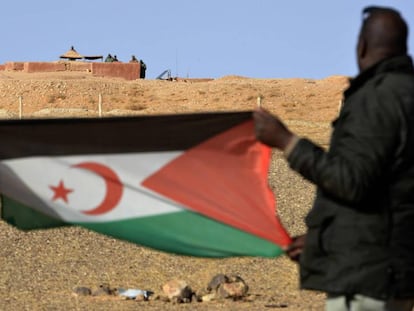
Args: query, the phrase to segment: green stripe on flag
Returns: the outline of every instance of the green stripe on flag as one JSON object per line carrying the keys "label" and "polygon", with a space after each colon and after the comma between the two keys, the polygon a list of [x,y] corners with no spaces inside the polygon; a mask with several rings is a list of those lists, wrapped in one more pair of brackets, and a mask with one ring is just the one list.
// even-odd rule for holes
{"label": "green stripe on flag", "polygon": [[204,257],[256,256],[269,257],[274,257],[282,254],[283,250],[277,245],[267,240],[255,236],[205,217],[199,214],[189,211],[179,212],[146,217],[129,219],[125,220],[101,223],[79,223],[78,225],[110,236],[172,253]]}
{"label": "green stripe on flag", "polygon": [[[184,211],[153,216],[106,222],[78,223],[73,224],[116,238],[160,250],[178,254],[203,257],[259,256],[264,257],[275,257],[283,254],[283,250],[277,245],[269,241],[250,234],[208,218],[202,215],[189,211]],[[43,229],[71,225],[59,219],[53,218],[2,195],[2,203],[1,218],[12,225],[22,230]]]}
{"label": "green stripe on flag", "polygon": [[5,196],[1,196],[1,218],[10,224],[22,230],[44,229],[71,225],[63,221],[46,215],[22,204]]}

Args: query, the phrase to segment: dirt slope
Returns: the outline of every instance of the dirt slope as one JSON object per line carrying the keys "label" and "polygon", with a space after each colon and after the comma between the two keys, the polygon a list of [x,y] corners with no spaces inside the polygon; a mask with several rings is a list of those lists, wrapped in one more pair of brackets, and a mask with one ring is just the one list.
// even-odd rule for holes
{"label": "dirt slope", "polygon": [[[183,257],[159,252],[116,240],[78,228],[70,227],[45,231],[21,232],[0,221],[0,310],[134,310],[141,308],[148,310],[262,310],[283,308],[287,310],[322,310],[324,295],[298,290],[296,266],[284,257],[274,259],[250,258],[210,259]],[[262,104],[271,111],[280,115],[292,129],[301,135],[309,137],[327,147],[331,121],[337,113],[342,91],[348,85],[345,77],[331,77],[321,80],[297,79],[252,79],[234,76],[228,76],[208,82],[179,82],[148,80],[127,81],[92,77],[85,73],[59,74],[29,74],[2,71],[0,75],[0,118],[64,117],[73,116],[87,117],[98,116],[101,110],[101,116],[143,114],[161,114],[211,111],[252,110],[256,104],[258,95],[263,98]],[[76,297],[71,291],[76,286],[92,287],[107,282],[114,286],[149,289],[159,293],[162,284],[173,278],[184,278],[196,291],[205,288],[209,280],[217,273],[240,274],[250,286],[250,301],[230,301],[176,305],[160,301],[141,302],[127,301],[104,297]],[[275,152],[269,176],[269,182],[278,199],[278,210],[282,221],[292,235],[304,232],[303,219],[311,205],[315,188],[289,169],[279,152]]]}

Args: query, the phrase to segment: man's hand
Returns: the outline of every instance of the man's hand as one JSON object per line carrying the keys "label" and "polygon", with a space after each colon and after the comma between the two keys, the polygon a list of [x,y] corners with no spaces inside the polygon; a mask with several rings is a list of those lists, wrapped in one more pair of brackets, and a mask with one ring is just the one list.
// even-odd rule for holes
{"label": "man's hand", "polygon": [[301,236],[294,237],[292,242],[288,247],[286,250],[286,253],[289,258],[294,261],[298,262],[300,258],[300,256],[302,252],[306,242],[306,235],[299,235]]}
{"label": "man's hand", "polygon": [[294,134],[288,130],[288,128],[284,125],[280,119],[275,116],[271,114],[266,110],[262,108],[258,108],[253,112],[253,116],[255,127],[256,138],[263,143],[271,147],[277,148],[283,151],[289,143],[293,138]]}

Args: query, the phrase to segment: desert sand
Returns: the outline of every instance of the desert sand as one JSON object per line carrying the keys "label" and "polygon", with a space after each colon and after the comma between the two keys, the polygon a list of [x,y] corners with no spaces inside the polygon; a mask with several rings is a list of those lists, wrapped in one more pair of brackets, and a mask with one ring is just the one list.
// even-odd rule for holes
{"label": "desert sand", "polygon": [[[68,227],[49,230],[22,232],[0,220],[0,310],[249,310],[323,310],[324,294],[299,290],[297,266],[284,256],[276,258],[237,258],[217,259],[197,258],[168,254],[117,240],[76,227]],[[308,137],[323,146],[328,147],[332,120],[336,117],[343,90],[347,85],[347,77],[334,76],[319,80],[307,79],[254,79],[230,75],[206,82],[145,80],[128,81],[93,77],[85,73],[42,73],[32,74],[2,71],[0,75],[0,119],[68,117],[82,117],[185,113],[208,111],[242,111],[251,110],[256,106],[258,96],[262,97],[262,105],[282,118],[290,128],[300,135]],[[178,304],[157,300],[139,302],[122,300],[117,297],[103,296],[96,297],[75,295],[72,289],[78,286],[95,287],[106,282],[115,287],[148,289],[162,295],[161,286],[171,279],[183,279],[196,291],[204,290],[211,278],[219,273],[240,275],[249,286],[249,298],[239,301],[224,300],[198,303]],[[274,151],[269,176],[269,183],[277,198],[277,211],[282,222],[292,236],[303,233],[305,229],[303,219],[311,206],[314,194],[314,186],[289,169],[280,152]]]}

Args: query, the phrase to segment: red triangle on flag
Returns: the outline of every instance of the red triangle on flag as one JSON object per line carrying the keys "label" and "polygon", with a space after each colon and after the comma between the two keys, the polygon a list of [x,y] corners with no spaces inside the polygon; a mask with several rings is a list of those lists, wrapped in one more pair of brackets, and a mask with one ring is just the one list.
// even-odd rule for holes
{"label": "red triangle on flag", "polygon": [[178,202],[194,211],[218,221],[271,241],[281,246],[289,245],[290,238],[277,217],[275,210],[275,198],[267,182],[271,153],[271,149],[255,140],[253,125],[253,121],[247,121],[215,136],[190,149],[144,180],[142,185],[171,199]]}

